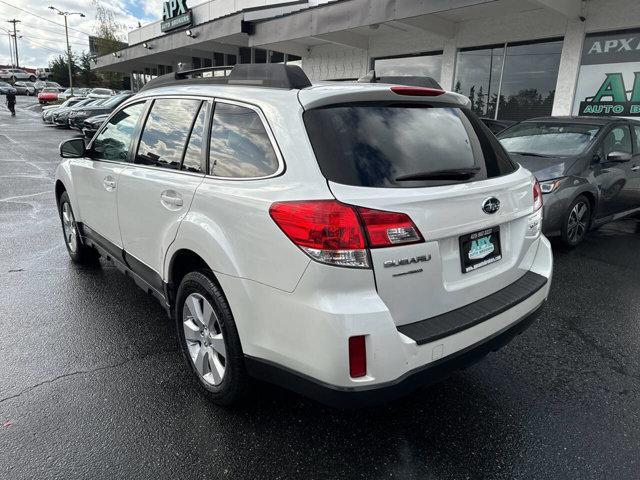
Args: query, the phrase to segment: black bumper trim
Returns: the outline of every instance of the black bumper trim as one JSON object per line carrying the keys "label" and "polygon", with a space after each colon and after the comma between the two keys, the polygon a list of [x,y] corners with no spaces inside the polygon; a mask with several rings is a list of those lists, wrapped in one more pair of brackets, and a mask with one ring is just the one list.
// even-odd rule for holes
{"label": "black bumper trim", "polygon": [[502,330],[464,349],[411,371],[393,381],[366,387],[345,388],[328,384],[269,361],[245,355],[245,364],[249,374],[262,380],[279,385],[327,405],[338,408],[356,408],[376,405],[402,397],[421,387],[441,381],[456,371],[463,369],[479,361],[490,352],[499,349],[525,330],[539,315],[544,305],[544,302],[533,312]]}
{"label": "black bumper trim", "polygon": [[465,330],[496,316],[516,306],[537,292],[545,286],[548,280],[547,278],[534,272],[528,271],[515,282],[493,294],[458,309],[433,317],[413,323],[400,326],[397,328],[399,332],[414,340],[419,345],[429,343]]}

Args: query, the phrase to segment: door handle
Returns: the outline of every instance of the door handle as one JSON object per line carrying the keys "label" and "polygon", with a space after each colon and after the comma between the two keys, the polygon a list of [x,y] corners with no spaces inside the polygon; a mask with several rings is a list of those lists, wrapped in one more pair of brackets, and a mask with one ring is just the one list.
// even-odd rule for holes
{"label": "door handle", "polygon": [[640,169],[640,165],[633,165],[631,169],[633,171],[639,171]]}
{"label": "door handle", "polygon": [[179,193],[172,190],[168,190],[161,193],[161,203],[167,208],[171,210],[175,210],[180,209],[183,205],[183,201],[182,197]]}
{"label": "door handle", "polygon": [[116,182],[114,178],[110,176],[108,176],[104,178],[103,182],[104,188],[108,191],[112,191],[116,189]]}

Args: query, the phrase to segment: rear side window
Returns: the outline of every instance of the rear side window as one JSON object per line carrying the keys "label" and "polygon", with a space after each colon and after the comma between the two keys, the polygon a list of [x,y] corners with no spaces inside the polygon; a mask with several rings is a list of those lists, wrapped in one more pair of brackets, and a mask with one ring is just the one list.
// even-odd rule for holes
{"label": "rear side window", "polygon": [[252,178],[268,176],[278,171],[278,161],[272,144],[259,115],[252,109],[231,104],[217,103],[214,111],[211,134],[209,164],[210,174],[215,176],[237,178]]}
{"label": "rear side window", "polygon": [[201,101],[193,99],[158,99],[154,102],[145,124],[135,159],[135,163],[173,169],[180,169],[182,158],[190,128],[199,109]]}
{"label": "rear side window", "polygon": [[323,174],[328,180],[343,184],[368,187],[418,187],[442,185],[480,180],[510,173],[516,168],[490,131],[471,112],[459,108],[437,107],[421,104],[394,104],[362,103],[360,104],[338,105],[310,110],[304,113],[304,121],[318,162]]}

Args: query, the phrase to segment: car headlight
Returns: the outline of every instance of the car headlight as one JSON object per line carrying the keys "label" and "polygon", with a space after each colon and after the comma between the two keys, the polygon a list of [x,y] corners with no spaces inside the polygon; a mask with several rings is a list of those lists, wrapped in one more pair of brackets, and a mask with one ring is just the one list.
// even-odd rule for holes
{"label": "car headlight", "polygon": [[548,194],[553,192],[558,189],[564,179],[564,178],[565,177],[552,180],[545,181],[540,183],[541,190],[543,194]]}

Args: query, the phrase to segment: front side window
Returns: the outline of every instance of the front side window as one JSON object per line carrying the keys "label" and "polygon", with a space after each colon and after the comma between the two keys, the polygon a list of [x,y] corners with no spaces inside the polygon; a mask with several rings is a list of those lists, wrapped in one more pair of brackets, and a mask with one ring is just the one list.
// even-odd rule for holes
{"label": "front side window", "polygon": [[629,127],[625,125],[620,125],[613,128],[605,137],[603,141],[603,147],[604,159],[612,152],[622,152],[632,154],[632,142]]}
{"label": "front side window", "polygon": [[551,122],[522,122],[500,133],[498,138],[505,149],[511,153],[556,156],[565,156],[578,155],[584,151],[600,130],[600,126],[593,125]]}
{"label": "front side window", "polygon": [[143,102],[126,107],[115,114],[110,120],[104,129],[98,134],[93,143],[92,150],[93,154],[92,157],[97,159],[117,161],[128,161],[128,155],[137,123],[145,108],[145,103]]}
{"label": "front side window", "polygon": [[278,161],[271,142],[259,115],[253,109],[224,103],[217,103],[214,112],[211,134],[210,147],[209,173],[214,176],[237,178],[252,178],[268,176],[274,174],[278,169]]}
{"label": "front side window", "polygon": [[179,169],[186,143],[193,120],[199,109],[201,101],[193,99],[156,99],[153,105],[144,126],[134,163],[174,169]]}
{"label": "front side window", "polygon": [[640,154],[640,127],[639,125],[635,125],[633,126],[635,137],[635,147],[634,154]]}

